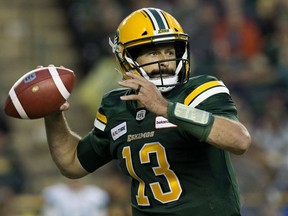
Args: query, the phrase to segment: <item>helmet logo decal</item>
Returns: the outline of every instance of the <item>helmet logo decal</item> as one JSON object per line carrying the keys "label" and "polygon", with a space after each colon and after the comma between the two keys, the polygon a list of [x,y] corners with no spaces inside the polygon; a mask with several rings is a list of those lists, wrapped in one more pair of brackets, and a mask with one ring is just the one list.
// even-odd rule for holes
{"label": "helmet logo decal", "polygon": [[109,37],[109,45],[111,46],[113,54],[114,53],[116,53],[114,52],[119,51],[118,49],[120,48],[118,47],[119,41],[119,32],[117,29],[115,36],[114,35],[114,39],[113,43],[112,41]]}
{"label": "helmet logo decal", "polygon": [[161,29],[157,31],[159,32],[157,33],[168,33],[169,31],[169,29]]}
{"label": "helmet logo decal", "polygon": [[114,43],[115,45],[119,43],[119,30],[117,30],[114,38]]}

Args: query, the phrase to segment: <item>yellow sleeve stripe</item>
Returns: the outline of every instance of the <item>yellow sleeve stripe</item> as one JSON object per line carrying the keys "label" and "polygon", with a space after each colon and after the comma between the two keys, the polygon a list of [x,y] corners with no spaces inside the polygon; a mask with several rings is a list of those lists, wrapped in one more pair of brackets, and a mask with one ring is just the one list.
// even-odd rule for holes
{"label": "yellow sleeve stripe", "polygon": [[185,98],[184,103],[185,105],[189,105],[195,98],[207,90],[212,88],[215,87],[220,86],[224,86],[224,87],[226,86],[222,83],[224,82],[218,81],[212,81],[205,83],[201,85],[198,87],[193,91]]}
{"label": "yellow sleeve stripe", "polygon": [[217,86],[212,88],[211,88],[204,92],[200,94],[188,105],[191,107],[195,107],[197,106],[208,98],[212,96],[217,94],[222,93],[230,94],[228,89],[224,86]]}
{"label": "yellow sleeve stripe", "polygon": [[107,124],[107,117],[99,112],[97,112],[96,118],[102,122],[106,124]]}

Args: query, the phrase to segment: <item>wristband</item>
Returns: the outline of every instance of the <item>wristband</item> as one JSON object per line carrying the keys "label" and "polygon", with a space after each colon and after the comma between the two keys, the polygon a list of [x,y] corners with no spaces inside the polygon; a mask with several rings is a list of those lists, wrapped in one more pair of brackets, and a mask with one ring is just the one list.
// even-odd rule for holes
{"label": "wristband", "polygon": [[187,106],[183,104],[175,102],[176,103],[169,103],[168,108],[168,118],[169,122],[175,124],[179,127],[183,129],[192,135],[197,138],[202,142],[206,140],[212,128],[213,123],[214,121],[214,117],[212,113],[195,108]]}

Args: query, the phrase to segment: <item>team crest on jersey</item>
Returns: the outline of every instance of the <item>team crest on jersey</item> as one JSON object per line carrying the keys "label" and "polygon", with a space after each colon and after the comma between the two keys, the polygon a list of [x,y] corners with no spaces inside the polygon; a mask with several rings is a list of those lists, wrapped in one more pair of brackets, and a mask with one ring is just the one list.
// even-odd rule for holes
{"label": "team crest on jersey", "polygon": [[139,121],[143,120],[145,118],[146,114],[146,110],[144,109],[139,110],[136,114],[136,120]]}
{"label": "team crest on jersey", "polygon": [[169,120],[161,116],[157,116],[155,119],[155,128],[157,129],[166,128],[177,127],[177,125],[173,124],[168,121]]}
{"label": "team crest on jersey", "polygon": [[126,122],[124,122],[111,129],[111,135],[114,141],[120,137],[127,133],[127,126]]}

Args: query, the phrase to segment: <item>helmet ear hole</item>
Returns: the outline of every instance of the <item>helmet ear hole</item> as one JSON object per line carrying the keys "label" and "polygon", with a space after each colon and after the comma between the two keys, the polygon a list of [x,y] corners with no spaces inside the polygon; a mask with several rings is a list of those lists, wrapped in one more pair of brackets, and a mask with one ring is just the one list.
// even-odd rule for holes
{"label": "helmet ear hole", "polygon": [[119,68],[120,68],[123,75],[124,78],[124,74],[129,71],[131,70],[131,68],[128,62],[126,61],[117,54],[115,55],[116,57],[116,61],[118,64]]}

